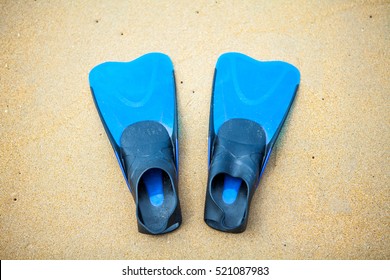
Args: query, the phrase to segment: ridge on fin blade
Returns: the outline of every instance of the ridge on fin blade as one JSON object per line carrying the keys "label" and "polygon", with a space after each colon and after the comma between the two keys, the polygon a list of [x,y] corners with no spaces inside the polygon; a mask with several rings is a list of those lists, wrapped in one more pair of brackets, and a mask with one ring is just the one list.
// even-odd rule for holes
{"label": "ridge on fin blade", "polygon": [[167,55],[159,53],[149,53],[129,62],[105,62],[93,68],[89,75],[90,86],[96,107],[129,189],[135,201],[136,207],[136,214],[139,232],[153,235],[171,232],[179,227],[182,221],[178,192],[178,151],[176,94],[173,64]]}
{"label": "ridge on fin blade", "polygon": [[300,79],[300,72],[292,65],[282,61],[261,62],[239,53],[225,53],[219,57],[214,74],[212,97],[210,108],[210,114],[208,160],[209,168],[204,217],[205,222],[214,229],[226,232],[238,233],[246,230],[250,205],[251,201],[274,145],[292,104],[298,88]]}

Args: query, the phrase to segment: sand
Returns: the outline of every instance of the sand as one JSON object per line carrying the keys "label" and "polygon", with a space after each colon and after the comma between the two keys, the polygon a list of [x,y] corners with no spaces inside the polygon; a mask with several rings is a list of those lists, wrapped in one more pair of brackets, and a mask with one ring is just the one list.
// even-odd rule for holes
{"label": "sand", "polygon": [[[390,1],[78,1],[8,1],[0,1],[0,259],[390,259],[389,143],[390,139],[390,55]],[[88,73],[96,65],[105,61],[130,61],[146,53],[156,51],[166,53],[171,57],[175,67],[178,99],[180,144],[180,197],[184,222],[178,231],[162,236],[147,236],[137,232],[134,202],[128,190],[94,105],[89,88]],[[210,229],[202,220],[207,176],[207,140],[209,108],[214,67],[219,55],[229,51],[241,52],[260,60],[283,60],[293,64],[301,71],[301,83],[294,105],[274,150],[253,201],[247,230],[241,234],[227,234]]]}

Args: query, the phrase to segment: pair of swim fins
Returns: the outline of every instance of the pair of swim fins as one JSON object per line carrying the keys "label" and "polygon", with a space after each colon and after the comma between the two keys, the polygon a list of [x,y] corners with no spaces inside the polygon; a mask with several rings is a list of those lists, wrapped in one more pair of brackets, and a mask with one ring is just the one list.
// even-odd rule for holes
{"label": "pair of swim fins", "polygon": [[[90,85],[95,104],[128,186],[135,201],[139,232],[150,234],[161,234],[170,232],[178,228],[182,221],[178,190],[178,176],[179,160],[176,93],[174,71],[170,57],[160,53],[150,53],[130,62],[107,62],[94,67],[89,75]],[[286,118],[298,88],[300,77],[299,71],[293,66],[284,62],[260,62],[240,53],[227,53],[220,56],[215,69],[210,115],[208,154],[208,179],[204,217],[206,223],[212,228],[227,232],[242,232],[246,228],[250,203],[277,137]]]}

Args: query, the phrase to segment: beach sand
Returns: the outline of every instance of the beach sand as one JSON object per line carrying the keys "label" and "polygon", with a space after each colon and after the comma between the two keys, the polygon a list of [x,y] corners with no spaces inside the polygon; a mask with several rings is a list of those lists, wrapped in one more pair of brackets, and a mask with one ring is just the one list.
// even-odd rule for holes
{"label": "beach sand", "polygon": [[[390,179],[389,150],[390,136],[390,54],[390,1],[63,1],[8,1],[0,1],[0,259],[390,259]],[[171,56],[175,69],[178,99],[180,160],[180,196],[183,218],[183,225],[175,232],[160,236],[138,234],[133,199],[127,187],[95,107],[89,87],[88,73],[96,65],[106,61],[129,61],[149,52],[162,52]],[[207,174],[207,140],[210,98],[215,64],[220,54],[230,51],[241,52],[259,60],[283,60],[295,65],[301,72],[301,84],[294,103],[253,200],[247,230],[241,234],[228,234],[213,230],[204,223],[203,216]]]}

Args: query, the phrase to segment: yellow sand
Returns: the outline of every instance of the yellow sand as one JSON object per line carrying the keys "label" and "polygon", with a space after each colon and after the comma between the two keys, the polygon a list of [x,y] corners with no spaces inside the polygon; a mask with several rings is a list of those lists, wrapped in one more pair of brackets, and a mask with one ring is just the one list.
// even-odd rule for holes
{"label": "yellow sand", "polygon": [[[0,259],[390,259],[389,177],[390,109],[389,53],[390,47],[390,1],[241,1],[105,1],[0,1]],[[134,203],[126,185],[94,105],[89,88],[88,75],[91,68],[104,61],[129,61],[151,51],[163,52],[171,57],[175,66],[178,95],[180,142],[180,196],[184,222],[179,230],[164,236],[148,236],[137,233]],[[209,107],[214,66],[219,55],[229,51],[239,51],[260,60],[284,60],[297,66],[301,72],[301,83],[296,100],[254,198],[247,231],[238,235],[222,233],[209,228],[202,220],[207,176],[207,140]]]}

